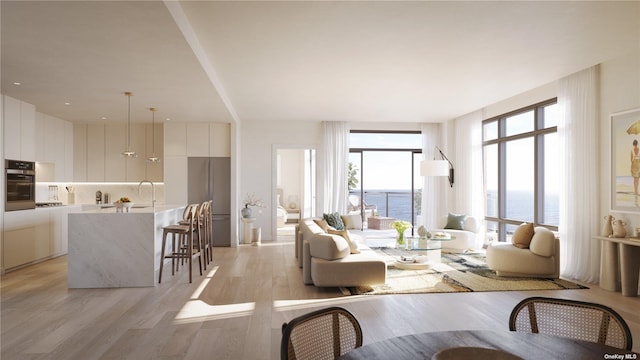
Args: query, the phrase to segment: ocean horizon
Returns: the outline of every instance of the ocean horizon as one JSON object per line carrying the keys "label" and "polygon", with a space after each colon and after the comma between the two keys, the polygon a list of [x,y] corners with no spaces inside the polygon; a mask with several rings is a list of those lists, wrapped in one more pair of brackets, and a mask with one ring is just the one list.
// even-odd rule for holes
{"label": "ocean horizon", "polygon": [[[379,216],[386,216],[411,222],[411,211],[413,206],[416,217],[419,211],[418,206],[413,203],[410,190],[394,189],[369,189],[364,191],[365,204],[370,205],[376,205]],[[506,212],[509,219],[521,220],[524,222],[533,222],[533,207],[534,201],[532,192],[517,191],[508,193],[506,207]],[[558,194],[550,194],[545,198],[544,209],[545,219],[541,219],[545,224],[557,225],[559,221],[559,198]],[[497,215],[497,195],[494,193],[489,193],[487,203],[486,214]],[[350,190],[350,194],[359,195],[360,189]]]}

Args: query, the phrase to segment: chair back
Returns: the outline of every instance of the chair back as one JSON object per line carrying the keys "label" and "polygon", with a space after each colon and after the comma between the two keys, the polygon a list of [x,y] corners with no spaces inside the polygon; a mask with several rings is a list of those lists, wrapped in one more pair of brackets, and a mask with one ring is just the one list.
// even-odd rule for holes
{"label": "chair back", "polygon": [[509,319],[509,329],[512,331],[549,334],[598,343],[622,349],[632,350],[632,337],[629,327],[622,317],[614,310],[604,305],[573,300],[541,297],[530,297],[522,301],[513,309]]}
{"label": "chair back", "polygon": [[359,322],[348,310],[338,307],[331,307],[309,313],[296,318],[282,325],[281,360],[308,359],[335,359],[353,349],[362,346],[362,332]]}

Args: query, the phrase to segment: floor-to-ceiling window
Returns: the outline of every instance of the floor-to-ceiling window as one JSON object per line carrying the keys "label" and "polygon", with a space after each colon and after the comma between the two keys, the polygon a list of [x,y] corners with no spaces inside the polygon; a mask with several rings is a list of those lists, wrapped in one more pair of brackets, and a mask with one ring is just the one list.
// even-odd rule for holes
{"label": "floor-to-ceiling window", "polygon": [[417,131],[392,132],[388,131],[351,131],[350,138],[350,173],[349,190],[350,194],[349,211],[361,212],[365,228],[368,216],[381,216],[410,221],[415,227],[419,214],[422,183],[418,170],[421,158],[421,133]]}
{"label": "floor-to-ceiling window", "polygon": [[544,226],[556,231],[559,219],[559,188],[557,178],[559,167],[558,157],[557,112],[557,100],[553,99],[487,120],[483,121],[483,139],[486,209],[486,226],[489,237],[502,241],[507,241],[518,225],[524,222],[532,223],[536,226]]}

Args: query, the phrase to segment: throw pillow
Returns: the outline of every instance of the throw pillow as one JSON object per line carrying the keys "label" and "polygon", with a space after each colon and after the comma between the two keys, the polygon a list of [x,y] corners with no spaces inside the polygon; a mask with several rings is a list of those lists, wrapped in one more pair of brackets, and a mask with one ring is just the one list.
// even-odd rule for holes
{"label": "throw pillow", "polygon": [[512,236],[512,244],[517,247],[521,249],[528,249],[534,234],[534,227],[532,223],[524,223],[518,226],[518,227]]}
{"label": "throw pillow", "polygon": [[464,223],[467,216],[464,214],[456,214],[450,213],[448,214],[447,223],[444,229],[459,230],[464,230]]}
{"label": "throw pillow", "polygon": [[354,229],[358,230],[362,229],[362,219],[360,214],[350,214],[348,215],[342,215],[341,218],[344,224],[346,230],[347,229]]}
{"label": "throw pillow", "polygon": [[333,227],[337,230],[344,230],[344,224],[338,212],[334,212],[336,213],[328,214],[323,214],[323,218],[326,220],[329,225]]}
{"label": "throw pillow", "polygon": [[351,254],[357,254],[361,253],[356,242],[351,239],[347,230],[333,230],[329,229],[327,233],[332,234],[338,235],[342,237],[346,240],[349,245]]}
{"label": "throw pillow", "polygon": [[327,232],[329,226],[326,220],[322,219],[314,219],[314,222],[325,232]]}

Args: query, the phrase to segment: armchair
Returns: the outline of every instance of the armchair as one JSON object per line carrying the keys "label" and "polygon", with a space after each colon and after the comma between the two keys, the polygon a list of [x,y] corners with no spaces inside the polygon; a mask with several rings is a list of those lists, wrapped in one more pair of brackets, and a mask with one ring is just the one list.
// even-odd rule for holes
{"label": "armchair", "polygon": [[498,276],[517,277],[559,278],[560,247],[560,243],[553,232],[546,228],[542,227],[535,227],[533,236],[528,248],[520,248],[511,243],[503,242],[489,244],[486,253],[486,258],[488,267],[496,272]]}
{"label": "armchair", "polygon": [[441,243],[444,249],[451,250],[481,249],[483,245],[483,238],[480,234],[480,228],[478,224],[478,220],[474,217],[468,216],[464,217],[464,220],[460,229],[452,229],[447,226],[449,218],[449,215],[445,215],[440,218],[438,222],[438,229],[431,229],[432,232],[446,232],[451,234],[455,239]]}

